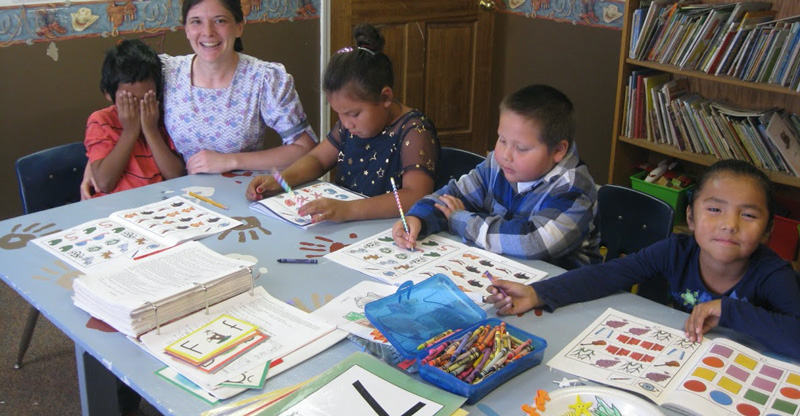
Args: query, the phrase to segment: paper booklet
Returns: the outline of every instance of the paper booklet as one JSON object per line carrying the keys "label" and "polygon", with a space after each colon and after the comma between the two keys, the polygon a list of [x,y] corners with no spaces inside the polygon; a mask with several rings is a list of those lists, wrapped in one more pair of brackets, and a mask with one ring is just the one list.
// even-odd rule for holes
{"label": "paper booklet", "polygon": [[387,345],[391,345],[386,339],[369,321],[364,314],[364,306],[368,303],[395,293],[398,290],[396,286],[369,280],[365,280],[357,284],[311,313],[352,334],[366,340]]}
{"label": "paper booklet", "polygon": [[226,257],[207,248],[199,242],[189,242],[137,261],[115,263],[75,279],[73,286],[74,291],[73,298],[75,305],[127,335],[135,337],[173,320],[246,291],[253,286],[253,278],[250,269],[255,263]]}
{"label": "paper booklet", "polygon": [[299,207],[305,203],[321,198],[327,198],[345,201],[349,201],[366,198],[363,195],[356,193],[334,184],[326,182],[319,182],[293,189],[294,197],[288,193],[283,193],[251,203],[250,208],[259,213],[286,221],[292,224],[305,228],[314,225],[309,216],[299,216],[298,211]]}
{"label": "paper booklet", "polygon": [[609,308],[602,315],[547,363],[551,367],[595,381],[641,394],[662,406],[683,414],[694,415],[728,414],[755,415],[797,415],[800,408],[800,367],[768,357],[733,341],[721,338],[713,339],[706,338],[700,343],[694,343],[685,339],[683,331],[659,325]]}
{"label": "paper booklet", "polygon": [[212,210],[197,205],[184,198],[177,196],[162,201],[136,208],[118,211],[105,218],[90,221],[63,231],[35,239],[34,243],[81,271],[85,273],[105,267],[109,262],[120,259],[134,259],[186,241],[200,239],[238,226],[242,223]]}
{"label": "paper booklet", "polygon": [[543,279],[547,273],[482,249],[469,246],[435,234],[417,241],[415,251],[404,250],[395,245],[391,236],[391,230],[387,230],[334,252],[326,255],[326,258],[390,284],[398,285],[408,280],[418,283],[438,273],[447,275],[465,292],[474,300],[479,301],[481,297],[490,295],[486,289],[491,284],[483,272],[489,271],[495,278],[528,284]]}
{"label": "paper booklet", "polygon": [[[217,387],[222,383],[237,378],[244,372],[270,361],[275,361],[304,350],[303,357],[297,356],[276,365],[270,369],[268,377],[311,357],[332,344],[323,338],[336,331],[336,327],[322,320],[273,297],[262,287],[258,286],[250,293],[249,291],[210,307],[207,312],[202,310],[161,327],[159,332],[151,331],[141,336],[139,340],[143,348],[170,367],[205,390],[213,394],[223,387]],[[258,327],[268,338],[232,362],[215,372],[208,373],[167,353],[165,348],[223,314],[234,316]],[[323,342],[323,348],[309,348],[318,341]],[[341,340],[343,336],[336,336],[335,342]]]}

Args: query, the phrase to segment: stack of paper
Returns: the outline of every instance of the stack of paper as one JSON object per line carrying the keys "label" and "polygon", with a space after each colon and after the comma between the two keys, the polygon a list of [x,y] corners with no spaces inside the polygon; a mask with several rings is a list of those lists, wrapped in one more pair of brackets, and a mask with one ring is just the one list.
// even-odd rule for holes
{"label": "stack of paper", "polygon": [[73,298],[75,305],[127,335],[135,337],[166,323],[249,290],[252,285],[251,262],[225,257],[196,242],[190,242],[135,262],[111,264],[109,268],[75,279]]}

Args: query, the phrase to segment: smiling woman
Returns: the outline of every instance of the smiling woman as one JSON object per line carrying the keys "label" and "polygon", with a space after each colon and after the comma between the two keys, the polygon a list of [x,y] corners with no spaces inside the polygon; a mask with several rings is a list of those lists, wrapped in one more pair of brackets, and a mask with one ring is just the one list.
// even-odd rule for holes
{"label": "smiling woman", "polygon": [[[184,156],[188,173],[216,173],[244,169],[266,169],[286,166],[307,152],[314,144],[316,138],[308,122],[294,87],[294,81],[281,64],[262,61],[241,53],[244,18],[240,0],[186,0],[182,6],[182,14],[187,38],[195,54],[185,56],[161,56],[165,66],[165,124],[178,152]],[[284,146],[263,150],[264,131],[269,127],[280,133]]]}

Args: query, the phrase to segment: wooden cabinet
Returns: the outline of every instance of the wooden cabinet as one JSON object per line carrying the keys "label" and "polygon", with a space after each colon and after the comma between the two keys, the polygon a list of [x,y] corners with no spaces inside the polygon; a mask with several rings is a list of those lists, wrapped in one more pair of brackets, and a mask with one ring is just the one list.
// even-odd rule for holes
{"label": "wooden cabinet", "polygon": [[[705,167],[717,161],[716,156],[682,151],[670,145],[660,144],[643,139],[634,139],[621,135],[622,122],[625,112],[625,97],[629,74],[635,70],[643,68],[653,68],[676,76],[689,78],[690,90],[710,99],[726,101],[745,108],[764,109],[775,107],[783,108],[788,112],[800,114],[800,93],[790,89],[769,84],[748,82],[725,76],[710,75],[698,70],[681,70],[677,66],[648,61],[635,60],[628,57],[633,13],[639,6],[640,0],[628,0],[625,8],[615,110],[615,116],[609,176],[609,183],[630,185],[631,166],[645,161],[656,162],[667,157],[673,157],[681,160],[680,169],[690,173],[698,173]],[[800,197],[800,178],[784,173],[764,170],[773,181],[779,185],[779,190],[786,191],[794,196]],[[800,0],[775,0],[772,8],[778,11],[777,18],[792,16],[800,14]],[[702,3],[722,3],[731,1],[715,0],[706,0]]]}

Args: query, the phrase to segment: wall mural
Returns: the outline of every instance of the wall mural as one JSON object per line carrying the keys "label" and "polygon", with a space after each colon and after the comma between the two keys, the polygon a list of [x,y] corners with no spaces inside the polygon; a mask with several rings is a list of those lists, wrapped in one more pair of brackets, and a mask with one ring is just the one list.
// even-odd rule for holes
{"label": "wall mural", "polygon": [[539,18],[612,29],[621,30],[623,21],[622,17],[625,5],[624,0],[503,0],[497,3],[502,12],[522,15],[532,18]]}
{"label": "wall mural", "polygon": [[[107,37],[130,33],[155,33],[169,31],[176,31],[181,28],[181,0],[72,1],[36,4],[36,0],[26,2],[18,0],[0,0],[0,47],[23,43],[29,44],[72,39],[80,37]],[[319,17],[319,7],[321,0],[241,0],[247,22],[270,22],[300,19],[313,19]]]}

